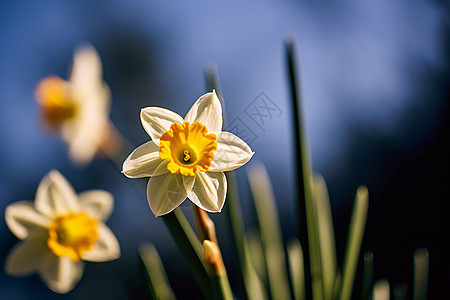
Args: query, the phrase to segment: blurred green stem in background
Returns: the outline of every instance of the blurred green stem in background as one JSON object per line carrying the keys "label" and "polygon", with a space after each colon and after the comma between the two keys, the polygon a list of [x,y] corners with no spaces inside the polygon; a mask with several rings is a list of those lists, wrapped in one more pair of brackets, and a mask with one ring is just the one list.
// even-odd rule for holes
{"label": "blurred green stem in background", "polygon": [[369,300],[370,292],[371,286],[372,288],[374,257],[373,252],[369,251],[368,251],[364,253],[363,258],[364,262],[363,267],[363,278],[361,295],[361,299],[364,300]]}
{"label": "blurred green stem in background", "polygon": [[347,244],[343,267],[343,278],[339,300],[348,300],[351,298],[353,289],[355,275],[360,253],[361,245],[366,223],[368,208],[368,191],[366,186],[361,186],[357,189],[352,216],[349,229]]}
{"label": "blurred green stem in background", "polygon": [[429,262],[429,256],[427,248],[420,248],[415,251],[413,256],[414,262],[414,277],[413,296],[413,300],[425,300],[427,295],[428,276]]}
{"label": "blurred green stem in background", "polygon": [[319,237],[319,241],[321,253],[321,263],[323,279],[324,299],[333,299],[334,295],[336,275],[337,271],[336,254],[335,239],[332,216],[328,192],[324,178],[320,175],[316,174],[314,177],[314,195],[316,200],[317,210],[317,220]]}
{"label": "blurred green stem in background", "polygon": [[305,291],[305,285],[304,264],[304,260],[302,248],[299,240],[294,238],[294,239],[290,240],[287,246],[287,252],[291,279],[294,296],[294,300],[306,300]]}
{"label": "blurred green stem in background", "polygon": [[288,76],[292,102],[292,109],[294,122],[295,158],[296,162],[298,195],[299,227],[299,239],[303,249],[305,260],[305,282],[311,282],[312,290],[308,284],[305,285],[306,299],[322,300],[324,291],[322,282],[321,255],[318,233],[318,229],[316,209],[316,205],[313,193],[313,184],[312,169],[305,129],[304,125],[305,123],[302,117],[302,108],[300,87],[296,69],[295,42],[294,36],[290,35],[285,40],[285,46],[287,58]]}
{"label": "blurred green stem in background", "polygon": [[389,300],[390,298],[390,289],[389,282],[385,279],[380,279],[375,282],[375,283],[373,287],[372,300]]}
{"label": "blurred green stem in background", "polygon": [[141,259],[144,265],[147,278],[148,286],[153,299],[162,300],[175,300],[176,298],[172,290],[168,281],[167,276],[162,263],[159,255],[156,249],[153,244],[149,243],[144,244],[140,245],[138,251]]}
{"label": "blurred green stem in background", "polygon": [[261,233],[263,246],[266,262],[267,273],[270,291],[273,299],[281,300],[285,299],[287,300],[291,299],[290,294],[285,255],[280,224],[278,216],[278,212],[269,177],[265,168],[261,163],[254,163],[248,170],[248,176],[256,210],[256,213]]}

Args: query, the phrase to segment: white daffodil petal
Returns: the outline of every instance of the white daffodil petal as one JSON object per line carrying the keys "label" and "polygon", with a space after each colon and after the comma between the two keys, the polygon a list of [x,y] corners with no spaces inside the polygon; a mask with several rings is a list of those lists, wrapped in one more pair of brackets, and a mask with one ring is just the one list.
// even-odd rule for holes
{"label": "white daffodil petal", "polygon": [[217,95],[214,89],[213,92],[207,93],[202,96],[195,102],[186,115],[185,120],[191,123],[198,121],[204,124],[207,128],[209,133],[214,133],[218,134],[221,132],[223,119],[222,118],[222,107]]}
{"label": "white daffodil petal", "polygon": [[[107,115],[109,111],[99,111],[94,109],[92,101],[100,101],[96,99],[86,103],[86,109],[90,109],[90,113],[85,113],[84,116],[80,116],[79,122],[73,126],[77,126],[69,134],[68,132],[66,142],[68,145],[69,157],[76,163],[82,165],[86,165],[93,159],[99,148],[99,147],[108,131]],[[93,117],[88,116],[94,113],[97,115]]]}
{"label": "white daffodil petal", "polygon": [[187,194],[191,191],[194,185],[196,176],[182,176],[183,178],[183,183],[185,190]]}
{"label": "white daffodil petal", "polygon": [[143,126],[145,130],[151,138],[154,143],[159,146],[159,140],[162,134],[170,129],[171,124],[177,122],[181,124],[183,123],[183,118],[176,113],[166,109],[158,107],[149,107],[141,109],[141,121]]}
{"label": "white daffodil petal", "polygon": [[19,276],[26,275],[33,273],[38,270],[41,263],[45,255],[48,250],[44,236],[34,236],[33,238],[27,239],[21,242],[14,246],[7,258],[6,261],[5,269],[8,274],[13,275]]}
{"label": "white daffodil petal", "polygon": [[[127,177],[132,178],[136,178],[149,177],[163,174],[163,173],[155,174],[156,168],[164,161],[159,158],[159,148],[154,142],[150,141],[141,145],[133,151],[123,163],[122,171]],[[164,173],[167,172],[167,168]]]}
{"label": "white daffodil petal", "polygon": [[112,194],[106,191],[102,190],[93,190],[89,191],[83,192],[79,194],[79,199],[81,207],[80,208],[82,211],[86,211],[89,215],[101,221],[104,221],[108,219],[113,209],[114,205],[114,200]]}
{"label": "white daffodil petal", "polygon": [[48,287],[55,292],[63,294],[69,292],[78,282],[80,280],[83,273],[84,265],[83,261],[74,262],[67,257],[59,257],[54,255],[50,251],[45,257],[40,267],[40,272],[41,277]]}
{"label": "white daffodil petal", "polygon": [[219,172],[209,173],[198,172],[196,178],[192,191],[188,195],[189,199],[196,205],[205,210],[211,212],[220,212],[224,204],[227,190],[227,183],[226,178],[223,172]]}
{"label": "white daffodil petal", "polygon": [[40,183],[36,194],[35,205],[36,209],[46,215],[52,217],[56,215],[64,214],[70,211],[79,211],[79,204],[77,195],[68,181],[56,170],[52,170]]}
{"label": "white daffodil petal", "polygon": [[94,48],[90,44],[85,44],[77,49],[74,55],[72,70],[70,78],[70,82],[77,86],[89,86],[100,79],[101,79],[102,75],[102,67],[100,58],[98,54]]}
{"label": "white daffodil petal", "polygon": [[169,172],[167,168],[167,166],[168,162],[166,160],[162,160],[161,162],[156,169],[153,174],[153,176],[157,176],[165,174]]}
{"label": "white daffodil petal", "polygon": [[254,153],[246,143],[241,139],[235,135],[231,133],[227,132],[222,132],[219,136],[217,140],[217,149],[214,153],[214,157],[211,168],[207,171],[213,172],[222,171],[230,171],[242,166],[250,160]]}
{"label": "white daffodil petal", "polygon": [[151,177],[148,183],[147,190],[147,196],[150,207],[155,216],[160,216],[169,213],[177,207],[186,199],[187,195],[187,191],[186,191],[183,183],[183,179],[181,174],[173,174],[169,173],[163,175]]}
{"label": "white daffodil petal", "polygon": [[11,231],[16,237],[20,239],[24,239],[29,236],[30,232],[34,231],[38,229],[46,230],[50,225],[51,219],[37,211],[31,201],[21,201],[10,205],[6,208],[5,213],[5,220],[7,225]]}
{"label": "white daffodil petal", "polygon": [[108,261],[116,259],[120,256],[120,247],[118,242],[115,236],[111,230],[105,225],[102,223],[98,225],[99,238],[93,249],[89,252],[83,253],[82,258],[83,260],[90,261],[99,262]]}

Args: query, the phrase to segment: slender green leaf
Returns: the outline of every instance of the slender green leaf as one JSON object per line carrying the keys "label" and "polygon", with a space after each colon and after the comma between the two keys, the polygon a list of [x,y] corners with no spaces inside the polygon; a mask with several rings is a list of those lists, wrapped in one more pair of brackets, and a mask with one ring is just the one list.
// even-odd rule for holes
{"label": "slender green leaf", "polygon": [[389,283],[387,280],[383,279],[380,279],[376,281],[373,288],[372,299],[373,300],[389,300],[390,298],[390,288]]}
{"label": "slender green leaf", "polygon": [[317,220],[319,236],[319,240],[321,253],[321,262],[324,293],[324,299],[333,299],[335,287],[335,282],[337,269],[335,239],[332,216],[328,192],[324,178],[317,174],[314,178],[314,194],[317,206]]}
{"label": "slender green leaf", "polygon": [[427,248],[418,248],[414,253],[414,275],[413,298],[415,300],[422,300],[426,299],[427,293],[428,278],[429,260],[429,256]]}
{"label": "slender green leaf", "polygon": [[355,275],[359,258],[360,250],[366,222],[368,209],[368,191],[366,186],[360,186],[357,191],[350,225],[346,251],[344,259],[343,278],[340,294],[340,300],[349,300],[352,294]]}
{"label": "slender green leaf", "polygon": [[299,239],[293,239],[289,241],[287,246],[287,250],[291,279],[294,296],[294,300],[306,300],[305,289],[304,262],[303,251]]}
{"label": "slender green leaf", "polygon": [[202,252],[202,246],[192,227],[191,226],[181,210],[177,207],[175,210],[168,214],[161,217],[164,221],[172,236],[181,252],[184,256],[186,261],[190,267],[197,281],[201,287],[206,297],[212,294],[210,280]]}
{"label": "slender green leaf", "polygon": [[373,275],[373,271],[374,259],[373,252],[369,251],[368,251],[364,253],[363,258],[364,262],[363,277],[362,289],[361,298],[363,300],[369,300],[370,291],[371,285],[372,287]]}
{"label": "slender green leaf", "polygon": [[254,300],[267,300],[268,296],[263,282],[255,270],[250,258],[254,254],[249,248],[248,243],[249,245],[248,239],[244,239],[244,246],[247,265],[246,268],[247,272],[245,276],[245,281],[247,284],[246,289],[248,293],[248,298]]}
{"label": "slender green leaf", "polygon": [[290,299],[290,292],[288,283],[286,263],[281,231],[275,200],[268,175],[264,166],[259,163],[254,163],[248,170],[248,177],[253,197],[262,238],[264,253],[265,252],[267,271],[270,289],[273,299],[281,300],[284,299]]}
{"label": "slender green leaf", "polygon": [[158,300],[172,300],[176,299],[175,295],[172,290],[168,281],[166,273],[159,255],[155,247],[150,243],[141,244],[138,250],[140,257],[145,267],[147,278],[148,286],[152,295],[153,299]]}
{"label": "slender green leaf", "polygon": [[306,282],[311,282],[312,286],[312,291],[308,284],[306,286],[306,296],[308,299],[323,300],[323,292],[322,273],[320,257],[321,254],[318,236],[318,230],[315,199],[313,193],[313,183],[311,162],[304,123],[301,112],[302,108],[300,88],[296,69],[295,40],[294,36],[288,36],[285,40],[287,59],[289,85],[291,94],[294,125],[294,129],[295,157],[296,163],[299,212],[299,239],[303,247],[305,258],[305,270],[311,269],[305,272],[305,278]]}
{"label": "slender green leaf", "polygon": [[267,276],[265,260],[263,247],[261,239],[261,235],[259,231],[255,230],[251,230],[246,234],[246,239],[250,255],[249,257],[253,267],[262,282],[266,285],[268,284],[267,280]]}

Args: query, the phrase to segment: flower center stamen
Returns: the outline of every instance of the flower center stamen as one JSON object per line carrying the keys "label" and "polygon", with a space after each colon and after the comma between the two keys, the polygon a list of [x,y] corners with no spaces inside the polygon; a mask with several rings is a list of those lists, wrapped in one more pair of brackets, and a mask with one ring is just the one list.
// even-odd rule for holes
{"label": "flower center stamen", "polygon": [[73,118],[76,114],[77,108],[71,92],[70,85],[67,81],[55,76],[51,76],[43,79],[37,86],[35,94],[36,99],[41,108],[44,123],[52,128],[57,128],[66,120]]}
{"label": "flower center stamen", "polygon": [[189,150],[184,150],[184,152],[183,152],[185,156],[183,160],[186,162],[187,162],[189,161],[191,156],[190,157],[190,153]]}
{"label": "flower center stamen", "polygon": [[212,133],[208,133],[208,129],[200,122],[195,122],[191,124],[186,121],[182,124],[178,123],[173,123],[168,131],[163,134],[160,139],[160,149],[159,153],[160,157],[168,162],[167,167],[168,171],[174,174],[180,173],[185,176],[195,176],[198,170],[205,172],[211,167],[214,156],[214,152],[217,148],[216,135]]}
{"label": "flower center stamen", "polygon": [[86,212],[76,213],[72,212],[66,215],[59,216],[53,219],[48,232],[49,236],[47,242],[48,246],[55,255],[60,256],[68,256],[73,261],[80,261],[82,253],[91,250],[98,239],[98,220],[91,217]]}

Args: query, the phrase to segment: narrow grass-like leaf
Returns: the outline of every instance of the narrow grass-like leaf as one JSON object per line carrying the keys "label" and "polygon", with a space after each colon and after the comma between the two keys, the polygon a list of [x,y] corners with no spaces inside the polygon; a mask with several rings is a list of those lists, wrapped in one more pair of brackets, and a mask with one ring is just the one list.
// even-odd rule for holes
{"label": "narrow grass-like leaf", "polygon": [[368,209],[368,191],[366,186],[360,186],[357,190],[356,197],[349,229],[346,251],[344,259],[343,272],[343,279],[340,294],[340,300],[348,300],[351,298],[353,289],[355,274],[357,268],[363,235],[364,233]]}
{"label": "narrow grass-like leaf", "polygon": [[254,164],[248,170],[248,177],[253,197],[262,238],[264,252],[266,260],[267,272],[272,299],[282,300],[285,299],[290,299],[290,292],[288,283],[286,263],[281,230],[275,201],[269,177],[264,166],[259,163]]}
{"label": "narrow grass-like leaf", "polygon": [[249,251],[251,253],[250,260],[252,264],[254,269],[259,277],[263,283],[267,285],[267,277],[265,261],[263,247],[261,239],[261,235],[259,231],[255,230],[251,230],[246,234],[246,239]]}
{"label": "narrow grass-like leaf", "polygon": [[306,300],[305,289],[305,276],[303,251],[299,239],[291,239],[287,245],[287,251],[289,266],[290,273],[293,291],[295,300]]}
{"label": "narrow grass-like leaf", "polygon": [[192,227],[191,226],[181,210],[177,207],[174,211],[161,217],[164,221],[172,236],[194,275],[194,276],[202,289],[206,297],[209,297],[212,293],[210,282],[210,280],[202,252],[202,246]]}
{"label": "narrow grass-like leaf", "polygon": [[247,239],[244,239],[244,247],[246,258],[247,265],[246,268],[247,272],[245,275],[246,289],[248,293],[248,298],[254,300],[267,300],[268,298],[267,291],[263,282],[255,270],[250,258],[253,254],[249,248]]}
{"label": "narrow grass-like leaf", "polygon": [[407,285],[404,283],[399,283],[394,286],[393,291],[394,296],[394,300],[405,300],[407,295]]}
{"label": "narrow grass-like leaf", "polygon": [[[240,272],[236,272],[236,277],[244,299],[257,300],[250,298],[249,282],[246,281],[252,276],[248,273],[252,272],[246,269],[249,264],[248,259],[245,253],[244,239],[245,229],[241,209],[240,201],[236,181],[234,174],[230,172],[225,173],[227,180],[227,192],[224,212],[228,220],[228,224],[231,226],[230,231],[232,235],[232,246],[231,248],[233,256],[237,258],[237,267]],[[215,64],[210,64],[205,70],[206,83],[209,90],[215,89],[219,99],[221,101],[223,113],[223,127],[227,129],[227,117],[224,99],[223,99],[218,72]]]}
{"label": "narrow grass-like leaf", "polygon": [[426,299],[427,293],[428,278],[429,260],[429,256],[427,248],[420,248],[415,251],[413,256],[414,260],[414,275],[413,296],[413,300],[422,300]]}
{"label": "narrow grass-like leaf", "polygon": [[333,297],[333,299],[338,299],[342,281],[342,277],[340,271],[338,270],[336,274],[334,290]]}
{"label": "narrow grass-like leaf", "polygon": [[364,300],[369,300],[370,290],[372,285],[373,277],[373,271],[374,259],[373,252],[369,251],[368,251],[364,253],[363,258],[364,262],[363,269],[363,277],[362,288],[361,299]]}
{"label": "narrow grass-like leaf", "polygon": [[172,290],[168,281],[166,273],[159,255],[155,247],[150,243],[146,243],[139,246],[138,251],[141,259],[144,265],[147,277],[148,286],[153,299],[158,300],[172,300],[176,299],[175,295]]}
{"label": "narrow grass-like leaf", "polygon": [[373,300],[389,300],[390,298],[390,288],[389,283],[387,280],[383,279],[380,279],[376,281],[373,288],[372,299]]}
{"label": "narrow grass-like leaf", "polygon": [[324,299],[333,299],[335,286],[336,272],[337,272],[335,239],[332,216],[328,192],[324,178],[320,175],[316,174],[314,178],[314,195],[316,200],[317,210],[317,218],[319,237],[321,256],[321,262],[324,293]]}
{"label": "narrow grass-like leaf", "polygon": [[299,239],[304,251],[305,261],[305,282],[311,282],[312,290],[308,284],[305,285],[307,299],[323,300],[323,291],[322,274],[320,256],[320,246],[318,238],[318,230],[316,210],[316,206],[313,194],[313,184],[311,160],[302,115],[300,86],[296,69],[295,40],[294,36],[288,36],[285,40],[287,59],[289,85],[291,94],[294,125],[295,158],[296,162],[298,196],[299,222]]}
{"label": "narrow grass-like leaf", "polygon": [[232,293],[227,274],[225,273],[226,274],[215,275],[211,276],[211,280],[213,289],[214,299],[217,300],[234,300],[234,297]]}

